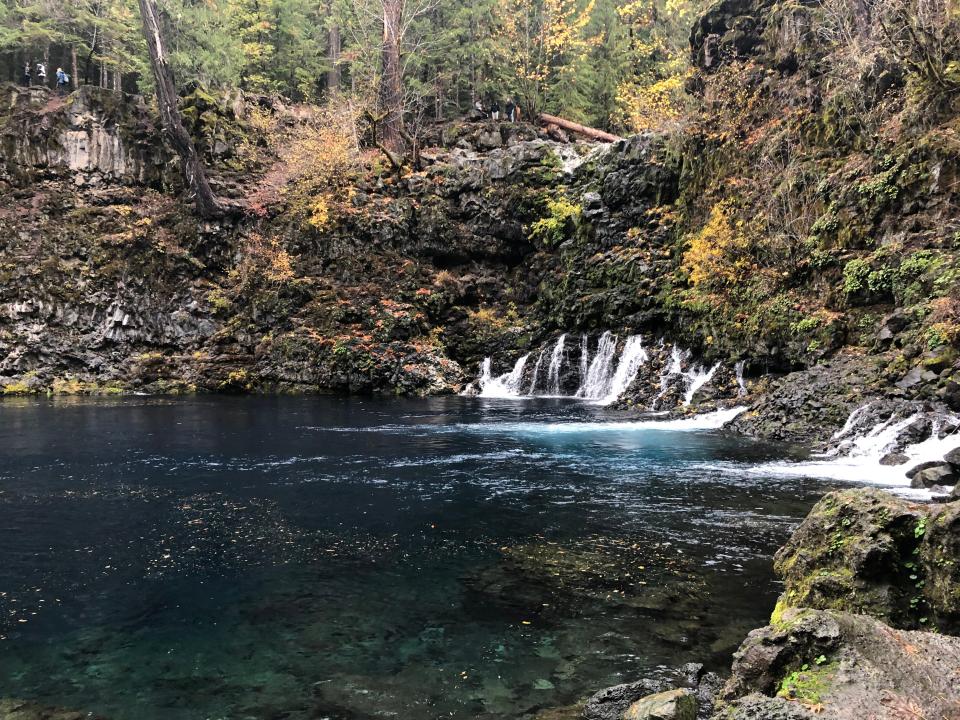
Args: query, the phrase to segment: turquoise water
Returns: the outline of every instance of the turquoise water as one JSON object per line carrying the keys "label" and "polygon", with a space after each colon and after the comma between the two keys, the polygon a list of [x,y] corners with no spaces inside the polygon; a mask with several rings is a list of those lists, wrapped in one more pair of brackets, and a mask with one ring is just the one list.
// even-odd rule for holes
{"label": "turquoise water", "polygon": [[597,427],[611,415],[582,404],[555,401],[519,402],[450,398],[419,401],[226,397],[222,398],[25,401],[0,402],[0,693],[100,713],[116,720],[220,718],[522,718],[575,702],[591,691],[695,660],[720,668],[748,629],[764,623],[777,593],[769,567],[772,553],[826,487],[821,483],[729,471],[784,457],[788,450],[714,432],[689,432],[625,425]]}

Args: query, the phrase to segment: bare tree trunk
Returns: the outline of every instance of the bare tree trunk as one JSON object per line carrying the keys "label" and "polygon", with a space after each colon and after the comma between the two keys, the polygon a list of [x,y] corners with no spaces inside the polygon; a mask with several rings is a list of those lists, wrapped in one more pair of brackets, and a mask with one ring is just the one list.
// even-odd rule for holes
{"label": "bare tree trunk", "polygon": [[76,46],[72,44],[70,57],[71,65],[71,81],[73,89],[75,90],[79,88],[78,61],[78,56]]}
{"label": "bare tree trunk", "polygon": [[405,0],[383,0],[383,26],[382,71],[380,90],[380,105],[382,136],[383,145],[393,153],[402,156],[404,152],[404,144],[402,135],[403,125],[403,96],[401,70],[401,25]]}
{"label": "bare tree trunk", "polygon": [[119,66],[115,66],[113,73],[113,90],[118,93],[121,91],[122,74]]}
{"label": "bare tree trunk", "polygon": [[184,127],[178,105],[178,98],[163,43],[159,14],[155,0],[138,0],[143,24],[143,28],[156,84],[157,99],[163,127],[174,149],[180,157],[182,174],[193,195],[198,213],[204,218],[220,217],[225,211],[210,187],[203,164],[189,135]]}
{"label": "bare tree trunk", "polygon": [[339,63],[341,48],[340,27],[334,24],[329,28],[329,48],[328,57],[330,64],[330,69],[327,75],[327,87],[328,93],[332,95],[339,91],[341,80],[341,68]]}

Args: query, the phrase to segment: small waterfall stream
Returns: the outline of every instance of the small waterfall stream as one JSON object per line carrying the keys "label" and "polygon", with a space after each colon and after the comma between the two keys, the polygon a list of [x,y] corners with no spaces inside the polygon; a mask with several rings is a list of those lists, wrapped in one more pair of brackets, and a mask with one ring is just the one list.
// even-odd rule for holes
{"label": "small waterfall stream", "polygon": [[606,396],[606,391],[610,381],[611,366],[616,352],[617,338],[608,331],[601,336],[597,352],[590,364],[584,381],[574,397],[586,399],[599,400]]}

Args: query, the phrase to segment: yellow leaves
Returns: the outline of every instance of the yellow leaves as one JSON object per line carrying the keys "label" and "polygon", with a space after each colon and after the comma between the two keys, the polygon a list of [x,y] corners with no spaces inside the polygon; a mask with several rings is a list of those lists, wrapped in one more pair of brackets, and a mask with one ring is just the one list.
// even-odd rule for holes
{"label": "yellow leaves", "polygon": [[682,268],[688,273],[691,285],[732,285],[739,281],[752,268],[752,260],[749,252],[750,240],[745,234],[743,221],[736,218],[733,205],[730,201],[723,201],[713,206],[708,221],[700,231],[692,236],[689,242],[689,247],[684,255]]}
{"label": "yellow leaves", "polygon": [[640,132],[663,129],[668,123],[675,122],[682,116],[684,97],[682,76],[675,75],[646,85],[636,82],[626,82],[619,87],[617,99],[626,122],[633,131]]}
{"label": "yellow leaves", "polygon": [[309,208],[309,214],[307,221],[311,226],[318,230],[325,230],[330,220],[329,201],[327,195],[319,195],[314,199]]}

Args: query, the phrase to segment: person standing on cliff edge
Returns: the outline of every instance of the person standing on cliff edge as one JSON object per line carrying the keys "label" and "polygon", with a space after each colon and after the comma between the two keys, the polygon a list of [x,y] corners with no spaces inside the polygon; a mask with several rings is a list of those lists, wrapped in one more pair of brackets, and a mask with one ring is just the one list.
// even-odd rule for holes
{"label": "person standing on cliff edge", "polygon": [[37,64],[37,74],[38,80],[40,85],[45,86],[46,84],[46,68],[45,63],[41,62]]}
{"label": "person standing on cliff edge", "polygon": [[23,73],[22,80],[22,84],[27,87],[31,87],[32,78],[31,65],[29,61],[25,63]]}
{"label": "person standing on cliff edge", "polygon": [[69,77],[62,68],[58,68],[56,72],[56,77],[57,91],[58,95],[62,96],[66,94],[67,88],[69,81]]}

